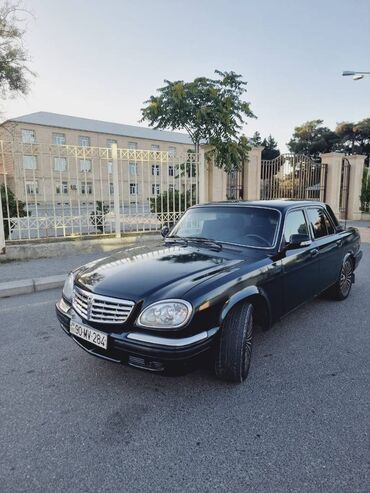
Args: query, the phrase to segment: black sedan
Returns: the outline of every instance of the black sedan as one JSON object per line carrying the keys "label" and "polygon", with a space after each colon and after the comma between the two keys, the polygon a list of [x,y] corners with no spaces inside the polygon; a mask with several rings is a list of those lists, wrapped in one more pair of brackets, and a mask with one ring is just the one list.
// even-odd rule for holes
{"label": "black sedan", "polygon": [[138,246],[86,265],[70,273],[64,286],[62,298],[56,305],[57,315],[63,329],[81,348],[98,357],[151,371],[161,372],[194,364],[200,358],[206,358],[214,364],[216,376],[227,381],[240,382],[247,377],[251,359],[253,328],[258,325],[265,329],[300,305],[323,293],[341,301],[347,298],[354,280],[354,272],[362,256],[359,233],[356,228],[343,229],[328,205],[316,202],[294,201],[260,201],[256,202],[218,202],[191,207],[170,232],[164,227],[164,240],[150,246]]}

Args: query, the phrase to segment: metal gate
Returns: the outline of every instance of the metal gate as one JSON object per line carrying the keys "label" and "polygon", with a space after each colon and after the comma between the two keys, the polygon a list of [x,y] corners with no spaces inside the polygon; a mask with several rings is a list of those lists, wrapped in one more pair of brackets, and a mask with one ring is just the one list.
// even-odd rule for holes
{"label": "metal gate", "polygon": [[325,201],[327,165],[313,160],[309,157],[304,155],[287,153],[283,154],[272,160],[262,160],[261,167],[261,186],[260,195],[261,199],[278,199],[283,198],[307,200],[316,200]]}
{"label": "metal gate", "polygon": [[350,176],[351,166],[349,160],[344,157],[342,161],[341,172],[340,196],[339,205],[340,219],[346,220],[348,215],[348,202],[349,194]]}
{"label": "metal gate", "polygon": [[7,241],[30,240],[51,237],[90,236],[131,232],[158,231],[164,224],[171,225],[178,221],[187,208],[199,202],[199,155],[194,152],[181,154],[156,150],[142,150],[134,148],[118,148],[115,143],[110,147],[96,147],[37,143],[33,144],[0,141],[0,204],[2,208],[4,236]]}
{"label": "metal gate", "polygon": [[227,174],[226,195],[228,200],[243,200],[244,196],[243,184],[244,182],[244,166],[240,169],[236,169]]}

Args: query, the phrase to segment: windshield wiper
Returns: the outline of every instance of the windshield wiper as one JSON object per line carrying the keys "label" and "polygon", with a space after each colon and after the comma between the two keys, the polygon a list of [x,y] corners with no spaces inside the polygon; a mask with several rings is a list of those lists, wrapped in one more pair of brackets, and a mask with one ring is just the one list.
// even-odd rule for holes
{"label": "windshield wiper", "polygon": [[181,243],[187,246],[188,244],[188,242],[186,238],[174,235],[175,236],[169,236],[165,238],[165,243]]}
{"label": "windshield wiper", "polygon": [[221,243],[215,240],[203,237],[195,236],[186,236],[188,237],[184,237],[187,241],[203,243],[205,246],[209,246],[211,248],[215,248],[218,250],[222,250],[223,247]]}

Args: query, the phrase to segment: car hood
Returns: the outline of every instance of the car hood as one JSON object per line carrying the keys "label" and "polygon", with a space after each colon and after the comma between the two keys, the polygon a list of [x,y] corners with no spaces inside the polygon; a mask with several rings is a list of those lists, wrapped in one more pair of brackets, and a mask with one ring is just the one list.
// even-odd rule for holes
{"label": "car hood", "polygon": [[167,246],[162,242],[133,247],[87,265],[81,268],[76,275],[76,284],[97,294],[137,301],[143,299],[151,298],[154,293],[160,299],[179,296],[206,279],[237,267],[242,263],[255,261],[265,255],[254,252],[235,252],[230,250],[214,251],[203,247],[176,245]]}

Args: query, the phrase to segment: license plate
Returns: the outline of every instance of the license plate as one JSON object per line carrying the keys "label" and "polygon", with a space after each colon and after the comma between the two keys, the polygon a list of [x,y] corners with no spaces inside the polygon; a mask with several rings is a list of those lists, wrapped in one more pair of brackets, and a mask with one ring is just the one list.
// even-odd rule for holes
{"label": "license plate", "polygon": [[70,325],[70,333],[95,345],[102,348],[107,349],[107,342],[108,338],[106,334],[71,320]]}

